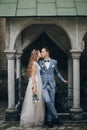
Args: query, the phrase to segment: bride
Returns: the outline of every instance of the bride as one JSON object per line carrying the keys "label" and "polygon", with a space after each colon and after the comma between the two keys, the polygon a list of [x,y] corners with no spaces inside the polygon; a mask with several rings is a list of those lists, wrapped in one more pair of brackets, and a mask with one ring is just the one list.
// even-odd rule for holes
{"label": "bride", "polygon": [[[41,57],[41,54],[39,50],[35,50],[35,48],[31,53],[30,59],[29,61],[27,73],[29,77],[29,81],[26,91],[24,100],[21,113],[20,120],[20,126],[25,127],[30,127],[36,125],[34,126],[41,125],[44,123],[44,114],[45,116],[44,107],[44,103],[42,97],[42,83],[40,73],[40,67],[38,63],[38,61]],[[37,102],[35,102],[31,101],[34,100],[34,95],[37,96],[35,101],[37,100]]]}

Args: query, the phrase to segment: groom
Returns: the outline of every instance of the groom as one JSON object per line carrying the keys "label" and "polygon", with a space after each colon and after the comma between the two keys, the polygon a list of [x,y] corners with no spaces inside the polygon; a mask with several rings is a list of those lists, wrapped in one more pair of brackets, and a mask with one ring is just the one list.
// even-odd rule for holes
{"label": "groom", "polygon": [[55,99],[55,90],[56,84],[54,76],[55,74],[62,82],[66,83],[69,81],[64,80],[64,79],[61,75],[57,68],[57,61],[51,58],[50,59],[49,52],[49,51],[47,47],[43,47],[45,48],[42,48],[41,52],[43,59],[44,60],[39,61],[39,62],[41,69],[41,75],[43,86],[43,98],[46,104],[47,108],[47,123],[49,128],[52,128],[53,127],[53,123],[52,120],[55,120],[58,126],[61,125],[61,121],[60,120],[57,112],[54,105]]}

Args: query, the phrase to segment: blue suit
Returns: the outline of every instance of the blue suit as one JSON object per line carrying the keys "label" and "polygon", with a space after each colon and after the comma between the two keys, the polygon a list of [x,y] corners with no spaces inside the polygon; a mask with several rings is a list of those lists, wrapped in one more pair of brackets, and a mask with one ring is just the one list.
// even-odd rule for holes
{"label": "blue suit", "polygon": [[41,69],[40,73],[41,71],[41,75],[43,86],[43,98],[45,102],[48,109],[47,116],[47,121],[51,121],[54,117],[54,119],[58,118],[58,114],[56,110],[54,105],[55,99],[55,89],[56,85],[55,78],[54,76],[56,75],[60,80],[64,82],[64,79],[60,73],[57,68],[57,61],[51,58],[50,61],[50,65],[48,69],[46,68],[44,60],[39,61],[39,64],[41,68]]}

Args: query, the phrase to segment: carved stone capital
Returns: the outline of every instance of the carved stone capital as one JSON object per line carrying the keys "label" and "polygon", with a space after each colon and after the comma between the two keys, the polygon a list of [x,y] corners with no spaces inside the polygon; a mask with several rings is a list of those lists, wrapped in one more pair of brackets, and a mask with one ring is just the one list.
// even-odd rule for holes
{"label": "carved stone capital", "polygon": [[16,50],[7,50],[3,51],[7,54],[7,59],[10,60],[14,60],[15,58],[15,56]]}
{"label": "carved stone capital", "polygon": [[81,54],[82,52],[82,50],[70,50],[71,54],[72,54],[72,58],[75,59],[80,59]]}

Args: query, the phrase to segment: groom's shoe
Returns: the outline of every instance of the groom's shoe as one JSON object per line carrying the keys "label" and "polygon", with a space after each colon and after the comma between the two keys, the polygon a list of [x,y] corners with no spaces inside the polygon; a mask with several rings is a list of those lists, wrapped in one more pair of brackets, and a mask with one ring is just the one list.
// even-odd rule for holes
{"label": "groom's shoe", "polygon": [[53,128],[53,122],[52,121],[49,121],[47,122],[48,128]]}
{"label": "groom's shoe", "polygon": [[60,117],[59,116],[56,120],[56,123],[58,126],[62,126],[63,124],[63,122],[62,122]]}

